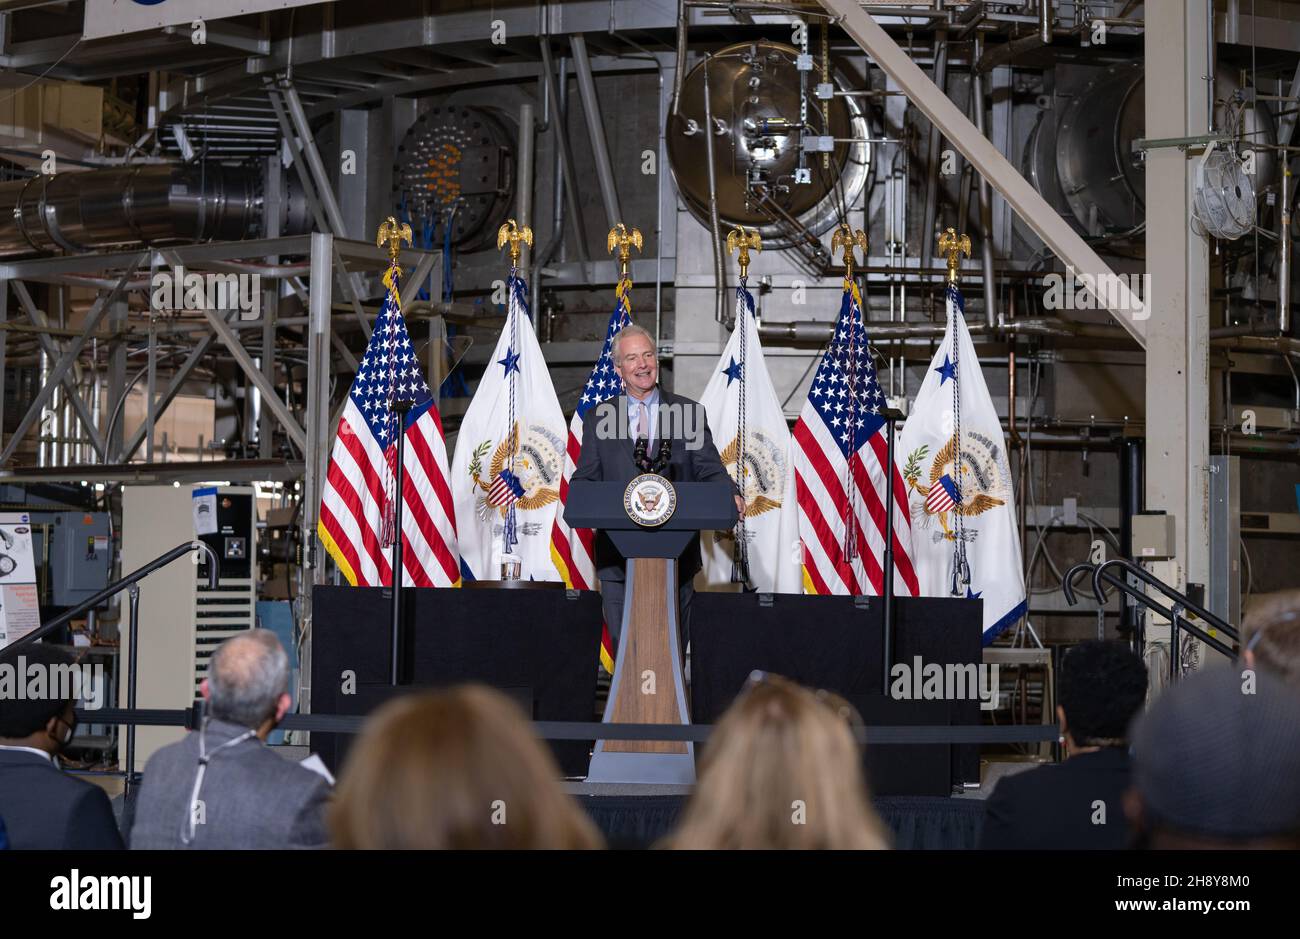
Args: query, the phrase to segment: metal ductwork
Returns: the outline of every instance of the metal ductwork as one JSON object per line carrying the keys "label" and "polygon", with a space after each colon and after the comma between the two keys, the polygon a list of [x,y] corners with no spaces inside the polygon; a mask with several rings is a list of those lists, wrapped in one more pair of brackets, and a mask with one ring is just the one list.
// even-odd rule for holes
{"label": "metal ductwork", "polygon": [[[261,173],[256,169],[222,167],[217,164],[193,165],[146,165],[39,176],[0,185],[0,257],[66,252],[76,254],[109,247],[239,240],[261,236],[267,231]],[[299,189],[289,188],[279,207],[279,234],[298,234],[310,230],[305,202]]]}

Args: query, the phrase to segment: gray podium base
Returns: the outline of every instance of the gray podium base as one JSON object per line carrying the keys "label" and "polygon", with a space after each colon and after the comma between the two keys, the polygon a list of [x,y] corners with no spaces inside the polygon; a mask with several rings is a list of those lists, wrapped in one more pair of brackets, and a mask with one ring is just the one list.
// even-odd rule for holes
{"label": "gray podium base", "polygon": [[603,743],[598,743],[591,761],[586,783],[640,783],[686,785],[693,785],[696,781],[693,743],[687,742],[687,753],[661,753],[607,752],[603,750]]}

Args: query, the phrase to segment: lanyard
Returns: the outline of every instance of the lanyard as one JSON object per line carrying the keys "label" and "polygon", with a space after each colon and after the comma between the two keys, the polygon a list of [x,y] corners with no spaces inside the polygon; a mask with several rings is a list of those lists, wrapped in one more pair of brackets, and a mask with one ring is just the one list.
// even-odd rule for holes
{"label": "lanyard", "polygon": [[257,735],[251,728],[243,734],[219,746],[209,755],[206,750],[205,726],[199,729],[199,750],[198,767],[186,818],[182,824],[181,841],[187,846],[194,843],[196,831],[196,818],[200,801],[199,796],[209,762],[221,751],[235,746]]}

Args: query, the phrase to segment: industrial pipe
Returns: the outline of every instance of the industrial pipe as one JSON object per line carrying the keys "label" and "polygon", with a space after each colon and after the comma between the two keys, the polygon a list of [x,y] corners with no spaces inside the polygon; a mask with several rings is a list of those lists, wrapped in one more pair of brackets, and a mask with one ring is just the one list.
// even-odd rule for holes
{"label": "industrial pipe", "polygon": [[572,35],[570,39],[579,91],[588,128],[597,175],[610,229],[614,227],[622,220],[602,118],[584,38],[582,35]]}
{"label": "industrial pipe", "polygon": [[[556,144],[559,148],[558,157],[562,165],[564,180],[564,195],[569,216],[573,219],[575,237],[579,261],[588,261],[586,228],[577,198],[578,189],[567,130],[567,71],[565,65],[566,60],[562,57],[559,72],[559,78],[552,96],[565,116],[565,120],[557,126]],[[548,82],[556,82],[548,40],[543,39],[541,46],[543,66]]]}
{"label": "industrial pipe", "polygon": [[[63,252],[78,254],[104,247],[239,240],[262,235],[264,204],[259,173],[212,164],[204,166],[149,164],[118,168],[45,175],[0,184],[0,258]],[[296,235],[308,229],[301,189],[281,203],[281,232]]]}
{"label": "industrial pipe", "polygon": [[[986,177],[980,173],[979,188],[979,211],[984,279],[984,294],[986,322],[990,329],[997,324],[997,289],[994,274],[993,245],[991,215],[991,188]],[[986,136],[986,121],[983,91],[984,87],[983,76],[978,70],[973,70],[971,82],[972,107],[974,111],[976,128],[981,136]],[[979,60],[982,42],[977,36],[975,43],[974,60]]]}
{"label": "industrial pipe", "polygon": [[1278,279],[1278,332],[1285,337],[1290,331],[1291,252],[1292,248],[1291,229],[1291,218],[1289,201],[1288,184],[1291,176],[1289,166],[1285,166],[1283,175],[1280,226]]}
{"label": "industrial pipe", "polygon": [[[939,179],[939,160],[941,137],[938,127],[931,122],[927,152],[927,184],[921,236],[920,264],[924,268],[931,263],[935,242],[935,228]],[[946,31],[940,30],[936,37],[934,83],[940,91],[946,93],[946,80],[948,49]]]}
{"label": "industrial pipe", "polygon": [[[516,215],[517,223],[520,228],[531,228],[532,218],[535,125],[534,106],[530,103],[522,103],[519,112],[519,132],[517,154],[517,177],[516,188],[517,204]],[[531,257],[531,249],[526,242],[520,242],[520,254],[518,266],[521,271],[528,272]]]}
{"label": "industrial pipe", "polygon": [[704,135],[706,147],[707,176],[709,188],[709,209],[715,273],[715,320],[725,324],[726,315],[725,290],[726,292],[725,263],[722,253],[721,229],[717,198],[717,190],[715,172],[713,135],[714,129],[708,71],[708,61],[707,57],[704,66],[703,97],[705,120]]}

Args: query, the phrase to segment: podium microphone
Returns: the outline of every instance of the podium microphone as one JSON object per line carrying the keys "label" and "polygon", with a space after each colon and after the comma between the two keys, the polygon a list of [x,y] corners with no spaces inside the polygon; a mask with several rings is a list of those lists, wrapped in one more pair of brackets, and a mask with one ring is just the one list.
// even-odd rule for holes
{"label": "podium microphone", "polygon": [[668,467],[671,460],[671,442],[669,438],[665,437],[661,439],[656,460],[656,471],[663,473]]}
{"label": "podium microphone", "polygon": [[636,465],[644,471],[646,471],[647,463],[646,453],[648,445],[648,439],[643,436],[636,438],[634,446],[634,451],[633,458]]}

